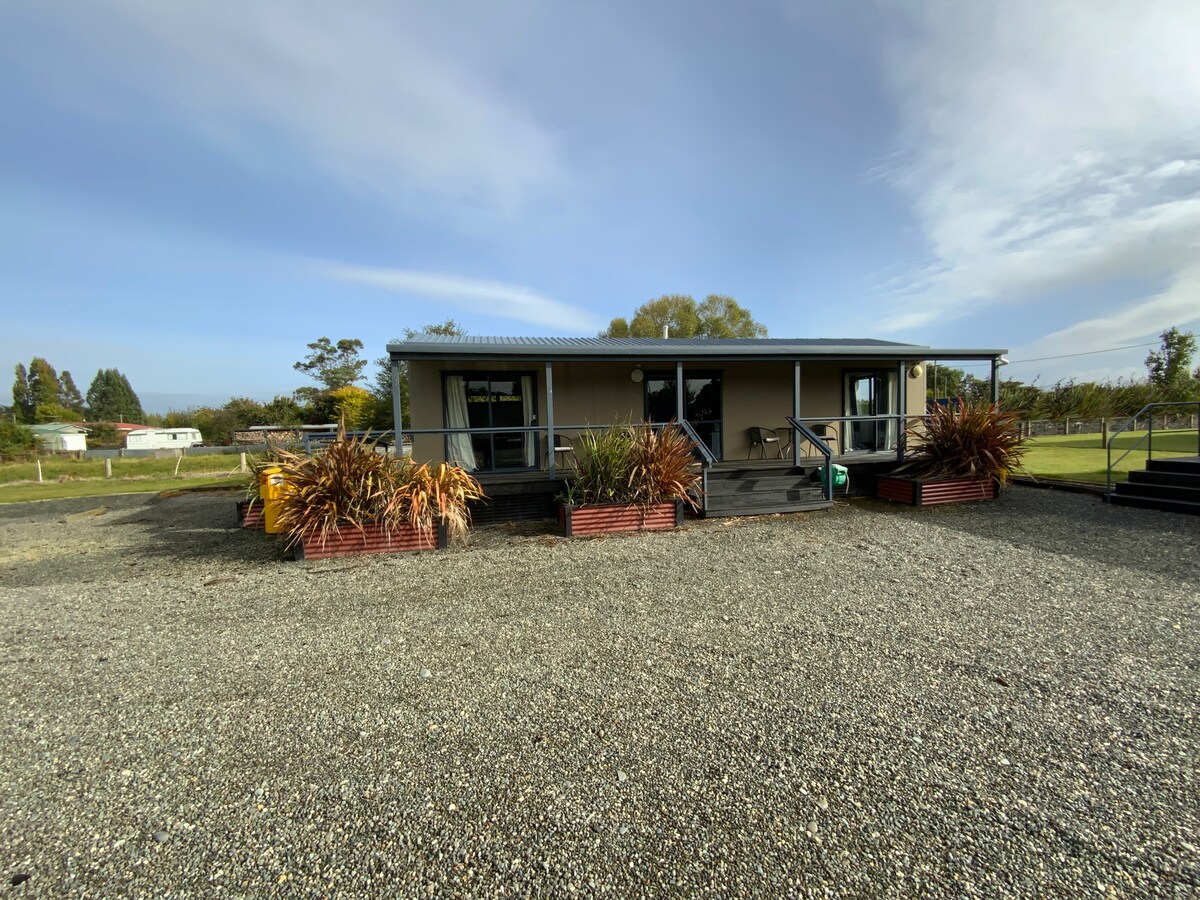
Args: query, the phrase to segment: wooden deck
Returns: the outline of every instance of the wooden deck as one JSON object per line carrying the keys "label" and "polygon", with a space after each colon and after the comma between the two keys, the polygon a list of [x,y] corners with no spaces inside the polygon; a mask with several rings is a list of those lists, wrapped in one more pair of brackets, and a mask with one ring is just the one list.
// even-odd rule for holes
{"label": "wooden deck", "polygon": [[[819,483],[812,482],[811,473],[823,465],[823,457],[807,457],[797,469],[791,459],[724,460],[711,467],[708,474],[709,486],[704,505],[704,515],[721,517],[799,511],[824,508],[830,505],[823,497]],[[572,470],[557,468],[552,480],[546,470],[525,470],[506,472],[482,472],[477,474],[488,500],[472,506],[473,519],[480,524],[552,517],[556,515],[555,498],[564,488],[564,478]],[[875,475],[890,471],[897,465],[895,452],[861,453],[835,455],[833,462],[847,467],[850,478],[849,491],[838,490],[835,496],[873,494]]]}

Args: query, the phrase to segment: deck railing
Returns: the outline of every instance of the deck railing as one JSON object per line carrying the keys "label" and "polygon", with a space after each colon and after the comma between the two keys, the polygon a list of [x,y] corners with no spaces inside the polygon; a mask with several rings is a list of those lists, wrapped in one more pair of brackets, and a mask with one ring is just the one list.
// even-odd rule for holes
{"label": "deck railing", "polygon": [[833,490],[832,451],[826,442],[801,420],[789,416],[786,421],[793,429],[793,447],[797,447],[798,441],[802,438],[810,442],[824,458],[824,495],[826,500],[832,502],[833,498]]}
{"label": "deck railing", "polygon": [[[1158,402],[1147,404],[1130,419],[1117,428],[1110,436],[1107,442],[1106,501],[1114,493],[1113,474],[1114,468],[1145,441],[1146,445],[1147,460],[1153,460],[1154,416],[1152,410],[1166,408],[1194,408],[1200,411],[1200,401],[1186,401],[1184,402]],[[1114,462],[1112,457],[1115,442],[1120,434],[1131,429],[1144,414],[1147,418],[1148,424],[1147,432],[1139,438]],[[1197,428],[1197,456],[1200,456],[1200,428]]]}

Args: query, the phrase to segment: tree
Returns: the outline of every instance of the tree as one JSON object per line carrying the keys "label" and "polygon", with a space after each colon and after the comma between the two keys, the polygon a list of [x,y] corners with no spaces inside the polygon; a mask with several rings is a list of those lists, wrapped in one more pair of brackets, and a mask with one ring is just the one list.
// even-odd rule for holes
{"label": "tree", "polygon": [[[376,403],[374,422],[377,427],[390,428],[395,427],[392,418],[392,387],[389,355],[375,359],[376,371],[373,393]],[[411,340],[424,336],[464,336],[468,332],[455,320],[447,318],[443,323],[425,325],[420,329],[404,328],[404,340]],[[407,362],[400,361],[400,394],[403,413],[402,429],[411,427],[409,412],[409,387]],[[392,341],[399,342],[399,338]]]}
{"label": "tree", "polygon": [[76,415],[83,415],[84,401],[69,371],[65,370],[60,375],[60,388],[58,403]]}
{"label": "tree", "polygon": [[295,393],[310,400],[322,390],[331,391],[354,384],[360,380],[367,361],[359,358],[359,353],[363,348],[362,340],[355,339],[339,339],[335,345],[324,335],[316,341],[308,344],[309,353],[304,360],[294,363],[294,369],[303,372],[321,384],[322,388],[301,388]]}
{"label": "tree", "polygon": [[38,407],[58,403],[61,387],[59,380],[53,366],[45,358],[35,357],[31,362],[28,375],[29,396],[35,411]]}
{"label": "tree", "polygon": [[665,325],[671,338],[754,338],[767,336],[767,328],[754,320],[750,311],[740,306],[733,298],[722,295],[709,295],[699,304],[689,295],[665,295],[641,305],[629,321],[622,317],[614,318],[601,337],[630,338],[662,338]]}
{"label": "tree", "polygon": [[0,420],[0,456],[8,456],[28,453],[36,450],[36,440],[34,434],[27,426],[10,421]]}
{"label": "tree", "polygon": [[114,368],[98,371],[87,392],[87,415],[93,421],[140,421],[145,417],[137,395],[124,375]]}
{"label": "tree", "polygon": [[14,412],[19,420],[26,423],[32,423],[34,418],[34,407],[30,395],[27,370],[23,363],[18,363],[15,368],[15,377],[12,391]]}
{"label": "tree", "polygon": [[1191,379],[1189,375],[1192,357],[1196,350],[1196,341],[1192,332],[1181,332],[1176,326],[1160,333],[1161,349],[1150,352],[1145,361],[1151,382],[1164,400],[1189,400],[1192,392]]}

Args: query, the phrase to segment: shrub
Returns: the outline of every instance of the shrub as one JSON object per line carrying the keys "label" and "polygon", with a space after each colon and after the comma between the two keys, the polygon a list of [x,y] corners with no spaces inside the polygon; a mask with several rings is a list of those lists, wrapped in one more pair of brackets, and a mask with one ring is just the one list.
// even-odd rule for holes
{"label": "shrub", "polygon": [[673,422],[657,428],[648,423],[634,425],[618,423],[603,431],[588,431],[580,437],[576,451],[576,472],[562,498],[568,504],[630,503],[643,505],[678,499],[696,508],[695,494],[699,491],[700,476],[692,470],[694,442]]}
{"label": "shrub", "polygon": [[325,541],[329,535],[345,528],[363,528],[374,523],[391,532],[406,523],[428,531],[437,523],[445,524],[453,538],[464,541],[470,521],[467,501],[484,498],[480,484],[468,473],[454,466],[442,465],[435,470],[409,463],[397,464],[392,458],[378,451],[378,440],[346,437],[344,423],[339,426],[338,437],[314,457],[287,450],[273,451],[288,486],[281,501],[279,523],[288,538],[288,547],[305,540]]}
{"label": "shrub", "polygon": [[9,456],[31,453],[37,449],[37,443],[34,434],[27,426],[10,421],[0,420],[0,455]]}
{"label": "shrub", "polygon": [[1019,413],[1002,411],[989,403],[968,403],[960,397],[957,402],[933,407],[922,427],[907,430],[916,447],[908,454],[908,461],[894,473],[921,478],[949,478],[964,477],[989,478],[1004,484],[1024,453],[1023,440],[1017,429]]}

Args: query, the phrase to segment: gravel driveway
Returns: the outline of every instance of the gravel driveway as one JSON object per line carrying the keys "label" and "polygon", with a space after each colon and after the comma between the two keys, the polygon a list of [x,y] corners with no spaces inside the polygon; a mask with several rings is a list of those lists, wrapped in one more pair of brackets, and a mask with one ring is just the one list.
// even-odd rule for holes
{"label": "gravel driveway", "polygon": [[859,500],[823,513],[692,523],[678,532],[566,542],[536,528],[478,530],[472,550],[294,564],[262,536],[233,528],[233,495],[133,496],[0,507],[2,873],[11,896],[878,896],[1194,896],[1200,886],[1197,645],[1200,519],[1102,505],[1095,498],[1017,488],[994,503],[916,511]]}

